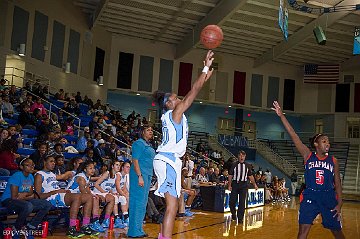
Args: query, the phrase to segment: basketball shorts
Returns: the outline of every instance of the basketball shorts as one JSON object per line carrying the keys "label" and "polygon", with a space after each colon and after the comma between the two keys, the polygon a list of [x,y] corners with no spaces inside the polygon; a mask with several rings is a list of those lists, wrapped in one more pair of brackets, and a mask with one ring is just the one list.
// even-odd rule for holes
{"label": "basketball shorts", "polygon": [[312,224],[317,215],[321,213],[322,219],[322,223],[325,228],[332,230],[337,231],[342,229],[342,225],[341,218],[335,217],[334,218],[335,212],[330,211],[335,208],[337,204],[336,193],[335,191],[327,191],[325,192],[313,191],[310,189],[305,189],[300,197],[299,222],[299,224]]}
{"label": "basketball shorts", "polygon": [[126,205],[127,203],[126,197],[125,196],[115,195],[114,195],[110,193],[93,192],[93,194],[100,195],[104,197],[105,198],[107,194],[109,194],[113,195],[115,200],[115,204],[121,203],[121,205]]}
{"label": "basketball shorts", "polygon": [[179,158],[173,159],[166,159],[166,156],[160,154],[156,154],[153,164],[154,166],[154,170],[158,180],[158,187],[154,193],[161,197],[165,197],[165,193],[169,193],[173,197],[179,198],[181,194],[181,169],[182,163]]}
{"label": "basketball shorts", "polygon": [[45,200],[49,201],[54,207],[69,207],[67,204],[66,206],[65,199],[64,200],[66,193],[58,193],[53,195],[52,195]]}

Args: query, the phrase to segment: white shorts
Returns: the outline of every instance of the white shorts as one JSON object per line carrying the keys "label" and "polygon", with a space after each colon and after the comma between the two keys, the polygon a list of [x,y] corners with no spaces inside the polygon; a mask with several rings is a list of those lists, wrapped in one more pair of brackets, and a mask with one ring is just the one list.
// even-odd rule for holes
{"label": "white shorts", "polygon": [[121,203],[121,205],[126,205],[127,203],[126,197],[124,196],[112,195],[114,194],[108,193],[99,193],[91,192],[95,195],[100,195],[104,197],[106,197],[107,194],[112,194],[110,195],[114,196],[115,200],[115,204]]}
{"label": "white shorts", "polygon": [[169,159],[164,155],[158,153],[155,157],[153,164],[155,173],[157,177],[158,181],[158,187],[154,193],[161,197],[165,197],[165,193],[167,192],[171,195],[177,198],[181,197],[181,172],[182,162],[179,158],[171,159],[172,164],[168,163]]}
{"label": "white shorts", "polygon": [[69,207],[71,206],[67,206],[65,202],[65,197],[66,193],[58,193],[53,195],[52,195],[45,200],[49,201],[54,207]]}
{"label": "white shorts", "polygon": [[124,205],[128,204],[127,203],[127,200],[125,196],[118,196],[114,195],[115,199],[115,204],[121,203],[119,204]]}

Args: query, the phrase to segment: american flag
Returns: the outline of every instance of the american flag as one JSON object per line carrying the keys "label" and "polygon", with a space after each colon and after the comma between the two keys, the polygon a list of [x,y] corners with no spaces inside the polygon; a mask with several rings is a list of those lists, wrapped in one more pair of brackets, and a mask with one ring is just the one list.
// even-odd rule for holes
{"label": "american flag", "polygon": [[322,65],[310,64],[306,64],[304,67],[304,83],[325,84],[334,84],[338,83],[339,79],[339,74],[340,68],[339,64],[331,65]]}

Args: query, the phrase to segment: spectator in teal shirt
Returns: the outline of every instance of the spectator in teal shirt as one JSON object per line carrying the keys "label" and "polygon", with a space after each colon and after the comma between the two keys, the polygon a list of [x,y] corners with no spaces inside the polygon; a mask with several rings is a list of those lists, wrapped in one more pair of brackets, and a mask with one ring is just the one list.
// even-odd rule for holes
{"label": "spectator in teal shirt", "polygon": [[[8,181],[4,192],[1,198],[1,202],[3,206],[8,208],[9,211],[15,211],[18,215],[15,224],[15,229],[18,231],[22,229],[25,225],[27,226],[26,230],[35,230],[42,221],[44,217],[52,207],[51,203],[43,199],[39,199],[36,195],[33,190],[34,182],[34,178],[32,174],[31,174],[34,170],[34,164],[32,160],[28,158],[23,158],[19,163],[19,167],[21,171],[17,172],[10,177]],[[36,214],[29,223],[26,225],[26,221],[27,217],[33,212],[37,212]]]}
{"label": "spectator in teal shirt", "polygon": [[146,212],[146,208],[150,186],[151,181],[153,173],[153,162],[155,155],[155,151],[152,147],[149,141],[152,139],[153,135],[152,127],[148,126],[144,126],[141,131],[141,138],[134,142],[132,146],[132,163],[130,171],[130,181],[129,204],[129,222],[128,237],[132,238],[136,238],[147,237],[147,234],[143,230],[142,226],[144,217]]}

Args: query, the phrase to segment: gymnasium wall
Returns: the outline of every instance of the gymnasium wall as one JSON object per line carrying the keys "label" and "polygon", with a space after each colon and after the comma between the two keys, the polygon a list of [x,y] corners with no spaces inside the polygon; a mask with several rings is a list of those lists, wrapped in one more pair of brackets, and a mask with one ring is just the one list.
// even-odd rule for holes
{"label": "gymnasium wall", "polygon": [[[111,35],[102,28],[94,27],[90,32],[87,22],[88,20],[80,9],[73,5],[73,1],[69,0],[55,1],[37,0],[31,1],[19,0],[14,3],[9,1],[1,1],[1,13],[0,22],[3,27],[0,28],[0,68],[9,67],[23,67],[24,70],[40,75],[44,76],[50,79],[51,91],[56,91],[61,88],[68,92],[72,93],[80,90],[83,95],[87,95],[96,100],[98,98],[105,100],[106,98],[107,82],[105,81],[104,87],[99,87],[92,79],[95,61],[95,51],[96,47],[102,48],[106,51],[104,69],[104,79],[108,78],[110,60],[109,55],[111,43]],[[11,47],[13,42],[12,36],[13,22],[17,21],[13,16],[15,8],[23,10],[29,14],[26,42],[26,57],[18,57],[16,46]],[[39,13],[43,15],[42,21],[47,17],[47,28],[35,28],[34,24],[35,18],[39,20]],[[72,62],[71,73],[66,74],[63,69],[66,62]],[[65,31],[54,30],[54,24]],[[43,33],[45,32],[46,41],[45,45],[40,41],[44,39]],[[8,61],[3,58],[7,54]],[[32,46],[37,47],[33,52]],[[54,40],[53,36],[58,36]],[[32,42],[34,38],[36,42]]]}
{"label": "gymnasium wall", "polygon": [[[190,81],[194,82],[202,68],[202,61],[206,51],[195,48],[183,57],[179,59],[174,59],[175,49],[173,45],[142,40],[110,34],[102,28],[97,26],[89,30],[87,17],[75,6],[71,0],[53,1],[37,0],[32,1],[20,0],[15,2],[5,1],[0,1],[0,24],[5,27],[0,28],[0,68],[7,66],[18,66],[39,75],[43,75],[50,78],[53,91],[62,88],[70,92],[80,91],[90,96],[94,99],[99,98],[106,101],[108,89],[116,89],[121,78],[119,55],[124,52],[132,56],[133,64],[127,66],[131,74],[130,80],[127,91],[135,91],[142,90],[142,93],[150,93],[159,88],[168,91],[179,92],[179,73],[180,63],[191,64]],[[293,107],[295,112],[299,113],[322,114],[335,113],[336,93],[336,85],[324,85],[302,84],[303,68],[284,64],[276,63],[268,63],[253,69],[253,59],[215,52],[218,69],[200,93],[197,101],[219,102],[224,104],[217,112],[221,115],[226,105],[234,101],[234,94],[244,94],[243,99],[235,99],[249,109],[270,108],[272,100],[278,99],[282,106],[285,92],[290,92],[295,88],[294,102],[290,102],[289,108]],[[11,49],[15,5],[29,13],[29,18],[26,39],[26,56],[21,58],[17,56],[17,52]],[[355,83],[360,83],[359,59],[355,57],[342,65],[341,79],[348,74],[354,75],[354,81],[350,83],[349,94],[349,113],[354,112]],[[63,46],[61,57],[53,56],[58,64],[51,64],[53,41],[54,20],[65,27]],[[103,68],[104,86],[100,88],[93,79],[94,75],[96,48],[102,49],[105,53]],[[44,61],[32,58],[33,46],[41,49],[39,42],[33,42],[33,39],[44,39],[41,34],[34,38],[33,32],[43,33],[46,29],[46,50],[44,50]],[[344,129],[346,122],[346,117],[340,116],[331,121],[330,128],[335,136],[343,136],[347,133]],[[47,17],[48,28],[37,30],[34,25],[36,11]],[[72,73],[66,75],[59,65],[68,61],[77,62],[77,67],[72,68]],[[243,74],[245,81],[238,85],[234,84],[235,71]],[[299,130],[307,131],[312,124],[309,119],[307,124],[298,124]],[[285,81],[295,80],[295,86],[289,90],[284,88]],[[269,134],[267,128],[258,125],[259,135]],[[270,137],[278,138],[281,129]],[[236,92],[239,86],[246,90],[243,92]],[[205,122],[197,118],[197,123]],[[72,41],[80,43],[72,45]],[[307,125],[303,130],[301,125]],[[9,55],[7,62],[5,55]]]}

